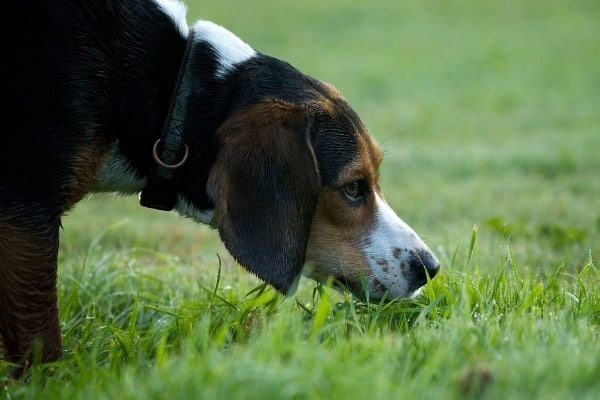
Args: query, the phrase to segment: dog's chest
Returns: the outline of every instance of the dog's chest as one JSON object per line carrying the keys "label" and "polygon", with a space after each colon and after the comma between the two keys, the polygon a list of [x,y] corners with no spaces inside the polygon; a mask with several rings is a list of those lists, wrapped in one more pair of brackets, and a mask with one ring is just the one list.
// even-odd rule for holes
{"label": "dog's chest", "polygon": [[140,192],[146,183],[146,177],[139,177],[125,156],[118,150],[118,143],[114,143],[111,147],[97,169],[96,180],[92,188],[91,192],[117,192],[125,194],[132,194]]}
{"label": "dog's chest", "polygon": [[[96,175],[96,179],[91,191],[96,193],[105,192],[117,192],[123,194],[135,194],[141,192],[147,181],[146,177],[140,177],[135,171],[128,160],[118,149],[118,143],[114,143],[98,167]],[[200,209],[194,205],[191,201],[179,196],[175,209],[180,215],[191,218],[197,222],[209,225],[214,225],[215,221],[214,209]]]}

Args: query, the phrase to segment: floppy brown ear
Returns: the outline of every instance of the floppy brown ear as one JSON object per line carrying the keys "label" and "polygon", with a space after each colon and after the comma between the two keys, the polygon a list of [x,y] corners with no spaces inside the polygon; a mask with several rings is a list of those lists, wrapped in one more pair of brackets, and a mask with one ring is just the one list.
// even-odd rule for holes
{"label": "floppy brown ear", "polygon": [[240,264],[284,294],[288,293],[298,278],[304,263],[306,247],[317,200],[319,179],[316,161],[310,140],[310,121],[303,109],[296,105],[268,100],[239,111],[227,120],[217,131],[219,150],[216,163],[211,170],[207,185],[207,192],[215,205],[219,233],[226,247]]}

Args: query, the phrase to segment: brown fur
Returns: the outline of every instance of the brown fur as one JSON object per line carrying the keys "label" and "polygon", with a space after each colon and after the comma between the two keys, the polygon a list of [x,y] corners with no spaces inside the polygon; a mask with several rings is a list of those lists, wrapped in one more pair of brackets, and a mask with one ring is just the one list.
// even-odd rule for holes
{"label": "brown fur", "polygon": [[0,290],[3,294],[0,298],[0,335],[7,359],[12,362],[21,363],[28,357],[31,346],[36,340],[40,342],[42,351],[40,355],[43,361],[55,360],[62,355],[62,349],[58,315],[56,287],[56,267],[58,248],[58,220],[45,226],[45,230],[19,218],[9,219],[1,216],[6,213],[0,213],[0,269]]}
{"label": "brown fur", "polygon": [[[308,275],[318,280],[331,276],[335,276],[342,281],[360,281],[361,277],[372,275],[365,256],[360,249],[367,232],[372,228],[374,217],[374,192],[370,193],[369,199],[361,207],[352,207],[341,197],[338,190],[324,187],[320,192],[316,209],[312,224],[309,243],[307,248],[306,259],[313,269]],[[360,135],[358,158],[341,173],[336,186],[341,187],[358,179],[365,179],[369,185],[380,193],[378,185],[378,172],[382,157],[381,151],[368,135]],[[330,251],[334,248],[339,249],[335,252]]]}
{"label": "brown fur", "polygon": [[99,166],[108,148],[107,144],[101,135],[88,135],[94,139],[93,144],[82,146],[76,151],[76,155],[71,162],[71,177],[68,185],[66,203],[65,209],[69,209],[83,198],[87,194],[89,193],[96,180],[97,172]]}

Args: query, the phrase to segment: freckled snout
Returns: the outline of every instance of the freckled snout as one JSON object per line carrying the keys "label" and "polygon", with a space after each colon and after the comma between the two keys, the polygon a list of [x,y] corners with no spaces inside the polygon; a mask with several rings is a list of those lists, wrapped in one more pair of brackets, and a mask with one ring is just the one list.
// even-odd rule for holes
{"label": "freckled snout", "polygon": [[368,288],[372,298],[379,298],[385,295],[389,298],[404,298],[413,296],[421,287],[427,283],[427,274],[431,279],[437,274],[440,268],[440,264],[434,254],[413,230],[410,226],[400,219],[383,199],[377,195],[375,203],[376,207],[376,217],[369,235],[369,239],[363,249],[366,254],[372,279]]}

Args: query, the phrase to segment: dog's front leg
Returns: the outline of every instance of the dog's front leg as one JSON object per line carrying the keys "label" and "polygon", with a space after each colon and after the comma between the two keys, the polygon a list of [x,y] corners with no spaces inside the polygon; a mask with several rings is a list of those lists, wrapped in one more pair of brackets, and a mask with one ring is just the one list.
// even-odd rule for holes
{"label": "dog's front leg", "polygon": [[15,375],[19,375],[29,363],[34,354],[44,362],[59,359],[62,355],[62,346],[58,315],[58,308],[56,287],[57,275],[58,235],[60,221],[58,217],[53,219],[33,217],[32,215],[15,217],[5,213],[0,207],[0,349],[5,359],[22,366],[15,371]]}

